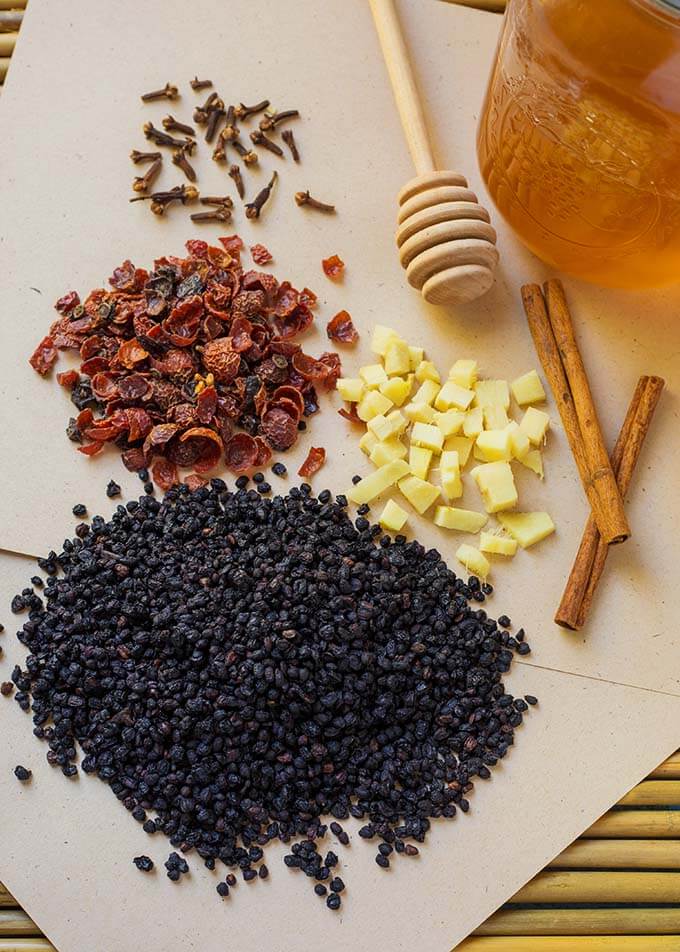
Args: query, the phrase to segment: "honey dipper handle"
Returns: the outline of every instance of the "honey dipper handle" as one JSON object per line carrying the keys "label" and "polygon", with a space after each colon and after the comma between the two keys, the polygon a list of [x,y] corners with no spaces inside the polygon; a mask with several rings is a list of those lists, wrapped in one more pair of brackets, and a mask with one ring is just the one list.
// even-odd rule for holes
{"label": "honey dipper handle", "polygon": [[370,0],[371,9],[407,143],[418,175],[433,171],[435,166],[427,129],[416,84],[396,9],[394,0]]}

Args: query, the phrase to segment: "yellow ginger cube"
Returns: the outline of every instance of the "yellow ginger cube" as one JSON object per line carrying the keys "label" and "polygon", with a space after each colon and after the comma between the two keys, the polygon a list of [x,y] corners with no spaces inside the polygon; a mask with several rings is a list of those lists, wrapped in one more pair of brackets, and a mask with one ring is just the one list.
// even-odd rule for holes
{"label": "yellow ginger cube", "polygon": [[460,386],[451,380],[449,380],[443,385],[435,399],[434,404],[437,410],[444,411],[453,408],[465,410],[469,407],[474,397],[474,391]]}
{"label": "yellow ginger cube", "polygon": [[434,421],[441,431],[444,437],[456,435],[461,431],[465,418],[465,412],[454,409],[449,410],[435,413]]}
{"label": "yellow ginger cube", "polygon": [[431,423],[435,420],[436,412],[433,407],[425,403],[418,403],[414,401],[405,406],[403,412],[406,417],[413,422]]}
{"label": "yellow ginger cube", "polygon": [[433,455],[432,450],[412,444],[409,449],[409,463],[411,474],[416,476],[424,480],[427,478]]}
{"label": "yellow ginger cube", "polygon": [[384,356],[388,345],[391,340],[399,337],[396,331],[388,326],[376,324],[372,335],[371,348],[372,352],[380,356]]}
{"label": "yellow ginger cube", "polygon": [[412,445],[423,447],[429,449],[438,454],[441,452],[444,438],[442,433],[438,426],[422,422],[414,422],[410,437]]}
{"label": "yellow ginger cube", "polygon": [[507,425],[509,420],[506,410],[501,404],[491,404],[482,408],[484,424],[484,428],[488,430],[495,429],[501,429]]}
{"label": "yellow ginger cube", "polygon": [[449,372],[449,379],[460,386],[467,389],[473,389],[477,380],[478,370],[478,365],[476,360],[466,359],[458,359],[452,366]]}
{"label": "yellow ginger cube", "polygon": [[386,413],[392,405],[391,401],[377,390],[368,390],[357,405],[357,414],[362,421],[367,422],[377,415]]}
{"label": "yellow ginger cube", "polygon": [[421,515],[433,504],[440,495],[440,489],[434,486],[430,483],[414,475],[410,475],[399,480],[398,485],[400,491],[416,510]]}
{"label": "yellow ginger cube", "polygon": [[531,445],[528,438],[513,419],[507,425],[505,429],[509,434],[510,442],[510,446],[513,458],[522,461],[530,451]]}
{"label": "yellow ginger cube", "polygon": [[384,359],[384,369],[389,376],[408,373],[410,369],[410,355],[408,345],[401,338],[395,337],[388,342],[385,352]]}
{"label": "yellow ginger cube", "polygon": [[486,462],[501,461],[509,461],[512,457],[510,434],[506,429],[500,429],[496,430],[486,430],[479,434],[476,441],[476,448],[482,460]]}
{"label": "yellow ginger cube", "polygon": [[544,442],[550,422],[550,418],[547,413],[530,406],[525,412],[519,426],[528,438],[530,442],[536,446],[540,445]]}
{"label": "yellow ginger cube", "polygon": [[510,394],[508,384],[506,380],[481,380],[476,383],[474,388],[475,394],[475,405],[479,407],[483,407],[497,404],[503,406],[507,410],[510,405]]}
{"label": "yellow ginger cube", "polygon": [[518,496],[511,467],[508,462],[497,462],[485,463],[474,468],[471,473],[480,491],[487,512],[492,513],[512,508],[517,504]]}
{"label": "yellow ginger cube", "polygon": [[374,465],[378,467],[382,466],[396,459],[404,459],[407,454],[407,447],[397,438],[393,438],[377,442],[370,453],[369,458]]}
{"label": "yellow ginger cube", "polygon": [[440,477],[443,494],[447,500],[458,498],[463,495],[463,488],[460,470],[460,464],[458,452],[454,450],[447,450],[442,453],[440,460]]}
{"label": "yellow ginger cube", "polygon": [[424,348],[415,346],[409,345],[410,361],[410,370],[415,371],[416,369],[423,359],[424,355]]}
{"label": "yellow ginger cube", "polygon": [[400,407],[411,393],[412,385],[408,379],[397,376],[395,376],[380,384],[378,390],[385,396],[392,401],[395,406]]}
{"label": "yellow ginger cube", "polygon": [[359,439],[359,447],[364,453],[370,457],[371,452],[379,441],[377,437],[372,432],[368,431]]}
{"label": "yellow ginger cube", "polygon": [[490,563],[480,551],[467,543],[463,543],[458,548],[455,554],[458,561],[462,563],[467,571],[472,574],[481,578],[485,578],[489,575],[490,569]]}
{"label": "yellow ginger cube", "polygon": [[513,396],[517,403],[521,406],[534,403],[542,402],[546,400],[546,394],[541,381],[535,369],[515,379],[511,384],[511,389]]}
{"label": "yellow ginger cube", "polygon": [[542,455],[539,449],[532,449],[523,457],[519,460],[522,464],[531,470],[542,479],[544,478],[544,472]]}
{"label": "yellow ginger cube", "polygon": [[473,441],[468,438],[460,436],[455,436],[445,439],[443,451],[456,451],[459,457],[459,461],[461,469],[466,466],[473,446]]}
{"label": "yellow ginger cube", "polygon": [[408,425],[408,420],[403,416],[399,410],[395,410],[386,416],[382,414],[377,415],[367,422],[367,427],[381,441],[387,440],[404,432]]}
{"label": "yellow ginger cube", "polygon": [[507,556],[514,556],[516,552],[518,543],[515,539],[505,536],[489,532],[481,531],[480,538],[479,548],[481,552]]}
{"label": "yellow ginger cube", "polygon": [[408,513],[393,500],[388,500],[380,516],[379,521],[380,526],[387,531],[399,532],[403,528],[407,521],[408,517]]}
{"label": "yellow ginger cube", "polygon": [[359,402],[365,391],[365,387],[363,381],[358,378],[339,378],[336,384],[336,388],[342,399],[351,402]]}
{"label": "yellow ginger cube", "polygon": [[437,396],[440,390],[439,384],[432,380],[426,379],[420,385],[413,398],[413,403],[420,403],[431,404]]}
{"label": "yellow ginger cube", "polygon": [[399,459],[387,463],[351,487],[346,494],[347,498],[357,505],[367,503],[395,484],[409,473],[409,467],[405,460]]}
{"label": "yellow ginger cube", "polygon": [[473,440],[483,431],[483,411],[481,407],[476,407],[466,413],[465,419],[463,425],[463,435]]}
{"label": "yellow ginger cube", "polygon": [[371,364],[360,368],[359,374],[368,390],[377,389],[381,383],[385,382],[389,379],[382,364]]}
{"label": "yellow ginger cube", "polygon": [[439,527],[470,533],[476,533],[488,522],[488,515],[474,511],[452,507],[444,506],[438,506],[435,511],[434,521]]}
{"label": "yellow ginger cube", "polygon": [[506,530],[519,544],[523,549],[531,546],[545,538],[555,531],[555,525],[547,512],[531,512],[527,513],[499,513],[498,520]]}
{"label": "yellow ginger cube", "polygon": [[416,380],[423,382],[426,380],[431,380],[438,384],[440,383],[441,378],[433,362],[425,360],[422,360],[415,369]]}

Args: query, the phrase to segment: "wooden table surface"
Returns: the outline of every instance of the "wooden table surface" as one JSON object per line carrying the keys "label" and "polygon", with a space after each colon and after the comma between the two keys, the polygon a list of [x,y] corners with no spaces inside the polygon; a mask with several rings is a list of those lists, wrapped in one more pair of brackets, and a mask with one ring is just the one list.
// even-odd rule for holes
{"label": "wooden table surface", "polygon": [[[463,952],[629,952],[680,952],[680,754],[679,750],[629,793],[458,947]],[[56,952],[53,946],[0,882],[0,952]],[[0,93],[18,36],[26,0],[0,0]],[[453,0],[486,9],[502,9],[505,0]]]}

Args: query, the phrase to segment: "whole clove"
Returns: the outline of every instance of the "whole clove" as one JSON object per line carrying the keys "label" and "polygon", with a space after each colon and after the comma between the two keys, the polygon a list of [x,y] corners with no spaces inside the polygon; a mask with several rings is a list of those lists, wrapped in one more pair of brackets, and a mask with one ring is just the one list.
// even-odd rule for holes
{"label": "whole clove", "polygon": [[186,149],[182,148],[173,152],[172,160],[173,164],[180,168],[184,173],[189,181],[194,182],[196,181],[196,173],[193,167],[188,160]]}
{"label": "whole clove", "polygon": [[212,87],[213,84],[211,80],[207,79],[203,80],[199,80],[197,76],[189,82],[191,87],[195,91],[199,91],[208,88]]}
{"label": "whole clove", "polygon": [[242,200],[245,195],[245,189],[240,168],[237,164],[232,164],[229,169],[228,173],[234,182],[239,196]]}
{"label": "whole clove", "polygon": [[194,128],[177,120],[170,113],[162,119],[162,124],[164,129],[169,132],[174,131],[183,133],[189,136],[195,136],[196,134]]}
{"label": "whole clove", "polygon": [[334,213],[336,210],[334,205],[322,202],[316,199],[311,196],[309,190],[305,191],[299,191],[295,193],[295,201],[298,206],[306,206],[327,213]]}
{"label": "whole clove", "polygon": [[154,142],[158,145],[168,146],[174,148],[181,148],[189,145],[193,148],[195,144],[191,139],[187,138],[182,140],[171,136],[167,133],[154,127],[151,122],[146,122],[143,127],[144,134],[146,138]]}
{"label": "whole clove", "polygon": [[255,114],[263,111],[269,107],[270,103],[269,99],[266,99],[251,106],[246,106],[242,103],[241,103],[235,107],[235,117],[241,120],[244,120]]}
{"label": "whole clove", "polygon": [[216,91],[210,93],[203,105],[198,106],[194,108],[193,118],[196,123],[200,125],[205,125],[208,120],[211,108],[223,108],[223,103]]}
{"label": "whole clove", "polygon": [[158,177],[162,169],[162,158],[159,153],[158,156],[149,167],[145,175],[135,177],[132,186],[133,190],[137,192],[146,192]]}
{"label": "whole clove", "polygon": [[246,165],[253,165],[258,164],[259,159],[255,151],[247,149],[238,138],[231,141],[231,145],[243,160]]}
{"label": "whole clove", "polygon": [[228,207],[224,205],[211,211],[195,213],[190,216],[192,221],[196,223],[215,222],[220,222],[225,223],[230,221],[232,217],[232,210]]}
{"label": "whole clove", "polygon": [[157,161],[156,160],[161,158],[161,153],[157,151],[153,152],[143,152],[136,150],[132,150],[130,153],[130,157],[133,163],[138,164]]}
{"label": "whole clove", "polygon": [[229,208],[233,208],[233,199],[229,196],[200,196],[200,204],[220,206],[225,206]]}
{"label": "whole clove", "polygon": [[267,150],[280,157],[284,155],[283,151],[279,145],[271,140],[259,129],[251,132],[250,137],[251,141],[256,145],[266,148]]}
{"label": "whole clove", "polygon": [[226,111],[222,108],[216,107],[209,110],[206,126],[205,139],[206,142],[211,143],[213,140],[217,131],[219,124],[226,115]]}
{"label": "whole clove", "polygon": [[256,196],[252,202],[245,205],[247,219],[258,219],[264,206],[270,197],[272,189],[278,178],[278,173],[274,171],[269,182]]}
{"label": "whole clove", "polygon": [[130,197],[130,202],[149,200],[151,203],[150,208],[153,213],[162,216],[170,205],[175,202],[179,202],[183,205],[198,198],[199,194],[198,190],[193,186],[179,185],[169,190],[156,192],[149,195]]}
{"label": "whole clove", "polygon": [[292,157],[295,162],[300,162],[300,155],[296,141],[292,130],[283,130],[281,135],[283,140],[289,148]]}
{"label": "whole clove", "polygon": [[300,116],[299,111],[294,109],[273,113],[267,112],[267,114],[260,120],[259,125],[260,130],[265,131],[272,130],[280,123]]}
{"label": "whole clove", "polygon": [[165,98],[170,100],[174,100],[178,98],[179,94],[177,86],[167,83],[162,89],[153,91],[141,95],[142,101],[146,102]]}

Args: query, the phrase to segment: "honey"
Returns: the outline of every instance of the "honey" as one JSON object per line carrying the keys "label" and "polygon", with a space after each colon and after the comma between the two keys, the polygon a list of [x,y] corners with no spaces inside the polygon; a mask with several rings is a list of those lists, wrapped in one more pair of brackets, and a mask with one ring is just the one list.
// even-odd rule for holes
{"label": "honey", "polygon": [[680,281],[680,0],[510,0],[478,130],[478,155],[482,174],[495,204],[524,243],[543,260],[561,270],[602,285],[635,288],[664,285]]}

